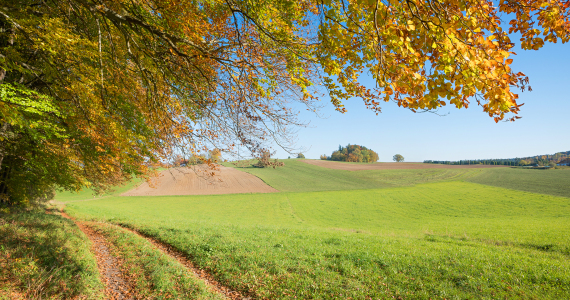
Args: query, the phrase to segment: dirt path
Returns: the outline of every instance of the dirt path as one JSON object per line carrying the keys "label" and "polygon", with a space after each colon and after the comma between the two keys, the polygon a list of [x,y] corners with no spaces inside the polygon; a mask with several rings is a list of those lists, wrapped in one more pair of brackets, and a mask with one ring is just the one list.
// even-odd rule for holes
{"label": "dirt path", "polygon": [[509,167],[502,165],[482,165],[478,164],[474,165],[455,165],[435,164],[413,163],[350,163],[322,160],[302,160],[302,162],[313,165],[333,169],[353,171],[366,170],[386,170],[409,169],[445,169],[486,168]]}
{"label": "dirt path", "polygon": [[[111,254],[109,242],[103,236],[87,226],[71,217],[62,211],[61,215],[65,218],[72,220],[88,237],[93,242],[92,250],[95,254],[99,271],[106,288],[105,294],[109,300],[132,299],[136,299],[136,293],[129,282],[124,279],[124,275],[120,271],[122,262]],[[132,229],[113,224],[112,225],[122,228],[147,240],[157,249],[169,256],[175,259],[197,278],[203,281],[213,293],[217,293],[228,299],[250,300],[252,298],[244,296],[239,291],[234,291],[215,280],[213,276],[204,270],[198,268],[179,251],[168,245]]]}
{"label": "dirt path", "polygon": [[[200,195],[223,194],[246,193],[269,193],[278,191],[270,186],[254,175],[229,167],[217,166],[218,170],[211,171],[205,166],[200,165],[192,167],[172,168],[162,171],[159,176],[151,179],[150,182],[144,182],[139,186],[124,193],[120,196],[153,196],[176,195]],[[215,173],[212,177],[211,172]]]}
{"label": "dirt path", "polygon": [[92,250],[94,253],[97,261],[97,265],[104,284],[106,288],[105,292],[106,298],[112,300],[135,299],[135,295],[132,286],[124,277],[120,270],[122,263],[119,259],[111,255],[110,245],[102,235],[78,221],[72,218],[65,213],[61,212],[62,216],[75,222],[79,229],[86,234],[92,243]]}
{"label": "dirt path", "polygon": [[127,227],[119,226],[147,240],[148,241],[164,253],[175,259],[184,266],[198,278],[202,280],[211,290],[224,296],[229,299],[237,299],[248,300],[252,298],[248,297],[244,297],[239,291],[234,291],[215,280],[212,275],[205,271],[198,268],[179,251],[171,246]]}

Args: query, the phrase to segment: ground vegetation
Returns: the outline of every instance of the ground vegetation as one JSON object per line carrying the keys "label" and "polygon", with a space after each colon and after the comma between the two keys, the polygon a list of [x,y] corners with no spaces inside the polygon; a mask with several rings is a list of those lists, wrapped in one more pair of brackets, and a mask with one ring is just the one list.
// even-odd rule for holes
{"label": "ground vegetation", "polygon": [[75,298],[90,299],[102,299],[104,286],[101,282],[95,259],[90,250],[91,244],[86,236],[70,221],[38,209],[28,211],[12,208],[12,213],[7,213],[4,207],[4,212],[0,214],[0,299],[71,299]]}
{"label": "ground vegetation", "polygon": [[249,167],[239,168],[239,170],[252,174],[260,178],[266,183],[278,190],[284,192],[302,192],[336,190],[344,190],[365,189],[384,188],[415,185],[415,184],[442,181],[457,180],[475,175],[484,171],[480,169],[417,169],[395,170],[376,170],[354,171],[331,169],[308,164],[304,162],[292,160],[286,162],[286,166],[275,170],[264,169]]}
{"label": "ground vegetation", "polygon": [[[255,298],[289,299],[294,298],[386,298],[402,296],[417,298],[460,296],[464,298],[521,297],[553,299],[567,298],[569,241],[566,235],[570,216],[566,198],[525,192],[479,184],[454,181],[385,189],[338,191],[182,197],[143,197],[118,201],[111,198],[70,204],[69,212],[80,218],[93,218],[123,224],[161,240],[186,253],[198,265],[235,290],[247,292]],[[159,208],[152,203],[161,202]]]}

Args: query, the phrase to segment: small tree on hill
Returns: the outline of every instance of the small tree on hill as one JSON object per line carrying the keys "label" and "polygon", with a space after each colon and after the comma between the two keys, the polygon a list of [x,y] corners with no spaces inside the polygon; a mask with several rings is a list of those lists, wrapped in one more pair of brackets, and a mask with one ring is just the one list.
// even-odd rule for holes
{"label": "small tree on hill", "polygon": [[393,156],[393,160],[396,162],[402,162],[404,161],[404,157],[402,155],[398,154],[397,154]]}
{"label": "small tree on hill", "polygon": [[304,159],[305,157],[303,153],[299,153],[297,157],[298,158]]}
{"label": "small tree on hill", "polygon": [[321,155],[320,158],[322,160],[327,160],[330,158],[326,156],[328,155]]}
{"label": "small tree on hill", "polygon": [[262,152],[261,156],[258,158],[258,162],[254,165],[252,166],[262,168],[271,167],[275,168],[280,166],[284,166],[284,162],[279,162],[278,159],[271,161],[271,155],[270,151],[267,150]]}

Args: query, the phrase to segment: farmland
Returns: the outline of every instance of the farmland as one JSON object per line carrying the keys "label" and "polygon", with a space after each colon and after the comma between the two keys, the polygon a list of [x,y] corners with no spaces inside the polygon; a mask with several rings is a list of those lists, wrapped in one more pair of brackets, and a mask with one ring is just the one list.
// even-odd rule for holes
{"label": "farmland", "polygon": [[566,169],[547,170],[535,169],[505,168],[499,168],[491,170],[487,170],[479,175],[465,180],[472,182],[524,191],[560,196],[567,197],[570,195],[570,170]]}
{"label": "farmland", "polygon": [[[480,174],[485,171],[481,169],[407,169],[385,170],[364,170],[356,172],[344,170],[324,168],[306,163],[300,160],[285,160],[286,167],[274,169],[247,167],[238,169],[257,176],[271,186],[282,192],[301,192],[320,191],[366,189],[385,188],[405,186],[411,186],[417,184],[444,181],[459,180]],[[351,165],[355,163],[336,163]]]}
{"label": "farmland", "polygon": [[[219,282],[254,298],[290,299],[295,298],[441,298],[568,298],[570,291],[570,239],[566,233],[570,231],[570,202],[564,186],[569,172],[565,170],[544,171],[515,169],[453,169],[344,171],[313,166],[298,160],[287,160],[285,167],[274,169],[239,168],[255,175],[281,193],[178,196],[128,197],[110,196],[96,200],[68,202],[66,211],[78,219],[103,221],[131,228],[173,246],[188,257],[199,267],[211,273]],[[512,179],[502,181],[502,186],[486,184],[508,175]],[[536,185],[533,191],[525,191],[524,186]],[[517,176],[524,180],[526,184],[518,184]]]}

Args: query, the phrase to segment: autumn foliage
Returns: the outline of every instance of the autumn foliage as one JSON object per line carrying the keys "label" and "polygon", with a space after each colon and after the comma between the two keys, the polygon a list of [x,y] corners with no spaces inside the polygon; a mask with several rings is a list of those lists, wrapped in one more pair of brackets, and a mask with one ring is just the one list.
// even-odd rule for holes
{"label": "autumn foliage", "polygon": [[284,162],[281,162],[277,159],[272,160],[271,157],[271,152],[266,150],[262,152],[262,153],[258,158],[258,162],[252,166],[262,168],[270,167],[274,168],[284,166]]}
{"label": "autumn foliage", "polygon": [[366,162],[364,163],[374,162],[378,161],[379,158],[377,153],[372,150],[367,148],[363,146],[355,145],[350,145],[350,144],[345,147],[339,146],[338,150],[333,152],[331,156],[330,155],[330,160],[336,161],[357,162]]}
{"label": "autumn foliage", "polygon": [[[322,84],[337,111],[345,112],[343,101],[354,97],[362,99],[367,107],[379,113],[381,101],[392,101],[410,110],[433,110],[449,104],[462,108],[477,102],[493,120],[514,119],[519,110],[517,90],[529,89],[527,76],[512,69],[515,43],[510,39],[514,33],[521,36],[520,47],[526,50],[537,50],[547,42],[568,42],[570,34],[569,2],[558,0],[508,0],[497,2],[479,0],[403,1],[310,1],[211,1],[71,0],[65,1],[7,0],[0,7],[0,200],[12,203],[25,203],[37,198],[49,198],[55,186],[72,191],[87,186],[100,190],[127,180],[132,176],[148,174],[151,165],[172,160],[177,153],[187,157],[215,148],[231,153],[239,145],[259,156],[271,139],[290,151],[290,127],[301,125],[290,102],[296,101],[312,112]],[[361,74],[372,74],[376,88],[364,86]]]}

